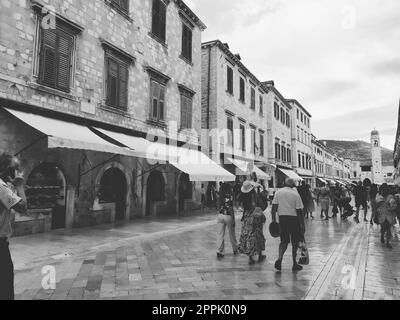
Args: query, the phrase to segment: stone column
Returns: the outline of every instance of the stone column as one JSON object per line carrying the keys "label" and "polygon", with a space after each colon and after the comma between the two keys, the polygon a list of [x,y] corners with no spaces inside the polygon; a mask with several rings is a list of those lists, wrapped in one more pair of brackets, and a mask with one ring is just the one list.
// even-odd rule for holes
{"label": "stone column", "polygon": [[69,229],[73,228],[74,220],[75,197],[75,193],[76,189],[74,186],[67,186],[66,197],[66,228]]}

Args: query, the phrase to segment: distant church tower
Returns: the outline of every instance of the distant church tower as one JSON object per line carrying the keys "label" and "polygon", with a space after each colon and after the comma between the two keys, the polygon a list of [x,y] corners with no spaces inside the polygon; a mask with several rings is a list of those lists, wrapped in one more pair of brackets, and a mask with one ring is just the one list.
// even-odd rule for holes
{"label": "distant church tower", "polygon": [[380,185],[384,183],[384,177],[382,165],[382,154],[380,136],[378,131],[376,130],[375,130],[371,132],[371,144],[372,166],[372,183]]}

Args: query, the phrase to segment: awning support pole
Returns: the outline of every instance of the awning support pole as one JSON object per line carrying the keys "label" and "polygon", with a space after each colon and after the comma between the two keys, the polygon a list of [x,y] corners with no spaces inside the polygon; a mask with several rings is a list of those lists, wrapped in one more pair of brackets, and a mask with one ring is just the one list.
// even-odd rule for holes
{"label": "awning support pole", "polygon": [[46,135],[45,135],[41,137],[36,140],[21,150],[14,155],[16,157],[17,157],[25,151],[27,150],[45,138],[49,137]]}

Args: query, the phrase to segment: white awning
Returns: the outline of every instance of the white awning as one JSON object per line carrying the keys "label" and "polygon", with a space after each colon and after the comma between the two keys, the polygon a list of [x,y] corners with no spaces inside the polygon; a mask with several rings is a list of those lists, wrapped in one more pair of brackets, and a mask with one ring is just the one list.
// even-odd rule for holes
{"label": "white awning", "polygon": [[3,108],[8,112],[31,127],[39,131],[47,136],[48,148],[52,149],[61,148],[95,151],[132,156],[133,152],[127,148],[123,148],[110,143],[100,137],[91,131],[88,127],[65,121],[50,118],[34,114]]}
{"label": "white awning", "polygon": [[150,163],[155,160],[155,163],[162,161],[166,162],[170,160],[177,161],[176,154],[176,150],[171,147],[164,144],[159,143],[151,142],[143,138],[128,135],[107,130],[94,127],[94,131],[100,132],[102,134],[135,151],[136,157],[147,159]]}
{"label": "white awning", "polygon": [[329,184],[327,181],[321,178],[317,177],[318,180],[323,183],[327,185]]}
{"label": "white awning", "polygon": [[168,145],[149,141],[143,138],[135,137],[98,128],[93,129],[130,148],[134,149],[137,154],[146,159],[151,163],[151,161],[163,161],[168,162],[179,170],[189,175],[190,181],[200,181],[204,182],[211,181],[224,181],[226,182],[235,181],[235,176],[230,173],[221,167],[200,151],[183,147],[179,147],[172,145]]}
{"label": "white awning", "polygon": [[262,180],[269,180],[270,176],[257,167],[252,163],[247,161],[230,158],[226,159],[236,166],[239,170],[238,174],[236,175],[248,175],[252,173],[253,172],[255,172],[258,178]]}
{"label": "white awning", "polygon": [[278,168],[280,171],[288,177],[295,180],[296,181],[303,181],[304,179],[300,177],[297,173],[292,170],[290,170]]}

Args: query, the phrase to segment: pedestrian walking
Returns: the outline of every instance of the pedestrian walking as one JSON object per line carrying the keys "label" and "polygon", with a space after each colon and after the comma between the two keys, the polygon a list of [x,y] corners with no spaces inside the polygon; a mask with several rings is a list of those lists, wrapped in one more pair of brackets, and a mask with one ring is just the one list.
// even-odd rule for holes
{"label": "pedestrian walking", "polygon": [[371,210],[372,212],[370,220],[370,224],[373,225],[377,215],[377,208],[376,197],[378,194],[378,185],[376,184],[374,184],[371,186],[369,198],[370,196]]}
{"label": "pedestrian walking", "polygon": [[26,198],[23,185],[24,181],[22,175],[18,173],[20,165],[19,160],[15,157],[5,154],[0,157],[0,300],[14,300],[14,268],[9,248],[9,239],[12,234],[12,228],[11,224],[12,218],[12,209],[19,213],[24,214],[27,212],[27,207]]}
{"label": "pedestrian walking", "polygon": [[368,193],[367,188],[363,185],[361,181],[360,181],[357,186],[353,189],[353,194],[355,198],[356,212],[355,220],[358,224],[359,222],[359,218],[360,208],[362,205],[364,212],[364,222],[368,222],[367,218],[368,210]]}
{"label": "pedestrian walking", "polygon": [[377,206],[377,210],[378,220],[381,227],[381,240],[382,244],[386,244],[386,248],[392,249],[390,242],[392,238],[392,228],[396,223],[396,215],[397,205],[394,195],[390,194],[390,190],[387,185],[383,185],[380,189],[379,193],[376,198]]}
{"label": "pedestrian walking", "polygon": [[315,212],[315,207],[313,201],[311,192],[309,184],[308,186],[305,181],[302,181],[302,182],[301,186],[297,187],[297,190],[302,200],[304,208],[304,216],[307,220],[310,214],[311,215],[311,219],[314,219],[313,214],[314,210]]}
{"label": "pedestrian walking", "polygon": [[321,209],[321,217],[323,218],[325,214],[325,220],[329,220],[330,216],[329,215],[329,209],[331,200],[330,195],[330,191],[328,187],[322,187],[319,193],[319,199],[318,199]]}
{"label": "pedestrian walking", "polygon": [[341,205],[341,199],[345,197],[345,195],[342,188],[341,188],[339,183],[335,183],[337,184],[331,189],[331,195],[333,207],[333,218],[336,218],[338,213],[340,213],[342,217],[343,215],[343,208]]}
{"label": "pedestrian walking", "polygon": [[299,243],[303,240],[303,236],[305,232],[304,218],[303,216],[304,208],[302,200],[299,194],[295,188],[296,182],[292,179],[288,178],[285,182],[285,187],[276,192],[272,209],[272,218],[273,222],[277,222],[277,216],[278,214],[281,231],[281,242],[279,248],[279,257],[275,264],[275,268],[281,272],[282,266],[282,260],[290,242],[292,243],[293,271],[299,271],[304,268],[297,263],[297,252]]}
{"label": "pedestrian walking", "polygon": [[241,190],[241,201],[244,210],[242,230],[240,239],[239,252],[248,256],[250,265],[256,264],[255,263],[254,257],[258,255],[258,262],[265,262],[266,256],[262,254],[265,249],[265,237],[263,233],[264,226],[266,219],[264,212],[266,208],[256,191],[258,185],[253,181],[245,181]]}
{"label": "pedestrian walking", "polygon": [[238,255],[238,249],[235,230],[235,217],[233,205],[233,189],[231,185],[226,183],[223,183],[220,188],[220,201],[219,205],[220,207],[218,217],[218,221],[219,229],[218,227],[217,250],[217,258],[223,258],[225,254],[225,237],[226,229],[228,228],[229,235],[234,255]]}

